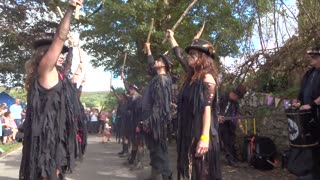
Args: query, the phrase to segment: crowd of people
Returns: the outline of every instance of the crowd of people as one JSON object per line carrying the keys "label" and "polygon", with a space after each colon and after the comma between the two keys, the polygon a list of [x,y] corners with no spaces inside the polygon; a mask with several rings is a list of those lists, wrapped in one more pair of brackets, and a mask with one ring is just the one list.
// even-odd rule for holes
{"label": "crowd of people", "polygon": [[22,127],[22,124],[25,118],[26,112],[26,107],[22,108],[20,99],[16,99],[14,104],[12,104],[9,108],[6,103],[4,103],[0,104],[0,127],[1,125],[0,131],[0,135],[2,142],[3,146],[11,143],[18,143],[18,140],[21,141],[23,137],[22,133],[18,134],[19,130],[18,129]]}
{"label": "crowd of people", "polygon": [[[119,153],[119,157],[127,157],[127,164],[132,165],[132,170],[143,168],[142,160],[145,150],[148,149],[151,167],[150,180],[166,180],[175,179],[170,164],[173,159],[168,158],[168,124],[175,122],[177,158],[177,179],[208,180],[215,180],[222,179],[220,160],[220,150],[222,145],[230,165],[236,166],[237,160],[234,146],[236,124],[242,129],[241,122],[235,118],[228,122],[226,117],[236,117],[239,113],[238,101],[246,94],[246,88],[240,85],[231,92],[226,93],[219,98],[218,93],[218,74],[215,49],[209,41],[202,39],[194,38],[189,46],[183,50],[179,46],[174,36],[174,32],[170,29],[166,31],[166,37],[170,44],[176,58],[184,70],[184,74],[178,94],[173,93],[173,85],[171,75],[172,58],[164,54],[160,54],[155,58],[152,52],[150,43],[145,43],[148,69],[145,74],[151,77],[149,84],[143,88],[139,88],[128,82],[125,72],[120,73],[127,93],[119,94],[112,88],[118,102],[118,107],[109,114],[105,108],[100,111],[95,108],[89,111],[85,110],[80,101],[81,87],[77,85],[81,72],[81,61],[76,74],[71,73],[73,39],[69,36],[69,47],[64,45],[68,35],[73,12],[77,6],[82,5],[82,0],[71,0],[68,10],[62,19],[55,34],[46,34],[33,42],[34,50],[32,58],[26,62],[27,77],[26,81],[27,101],[25,120],[21,117],[22,108],[15,105],[5,112],[1,109],[3,133],[7,137],[2,139],[4,144],[10,133],[15,141],[15,133],[22,122],[24,135],[23,148],[19,179],[29,180],[44,179],[64,179],[67,171],[72,171],[75,165],[75,161],[82,158],[86,148],[87,132],[102,135],[102,142],[109,142],[111,134],[114,134],[118,142],[122,144],[122,148]],[[319,82],[318,73],[320,66],[320,50],[308,53],[312,61],[311,65],[315,70],[305,81],[307,89],[302,92],[302,109],[309,108],[314,108],[319,111],[319,86],[313,88],[314,77]],[[174,117],[172,109],[177,109]],[[315,116],[319,121],[319,112]],[[174,105],[173,99],[178,99]]]}

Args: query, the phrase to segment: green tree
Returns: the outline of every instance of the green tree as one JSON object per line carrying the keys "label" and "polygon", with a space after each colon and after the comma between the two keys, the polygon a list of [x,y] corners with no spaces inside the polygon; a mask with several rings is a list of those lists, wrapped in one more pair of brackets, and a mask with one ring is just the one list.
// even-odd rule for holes
{"label": "green tree", "polygon": [[[162,45],[161,43],[165,35],[165,31],[174,25],[191,1],[171,0],[166,1],[158,0],[116,0],[100,1],[94,0],[87,4],[85,10],[87,17],[81,22],[84,28],[81,37],[87,40],[85,47],[95,59],[92,62],[94,66],[103,66],[107,69],[112,70],[116,75],[120,74],[124,53],[128,52],[128,57],[126,71],[130,82],[138,84],[146,79],[146,58],[143,52],[144,45],[149,28],[150,19],[154,17],[154,29],[151,40],[153,54],[163,53],[170,49],[169,44]],[[179,42],[181,47],[185,47],[191,43],[191,41],[206,18],[207,24],[202,37],[211,41],[216,48],[217,54],[222,56],[231,55],[236,55],[240,52],[244,42],[251,36],[257,13],[267,13],[269,1],[256,1],[236,0],[238,1],[224,0],[213,1],[211,0],[200,0],[187,15],[180,25],[176,30],[176,38]],[[257,7],[261,8],[257,12]]]}

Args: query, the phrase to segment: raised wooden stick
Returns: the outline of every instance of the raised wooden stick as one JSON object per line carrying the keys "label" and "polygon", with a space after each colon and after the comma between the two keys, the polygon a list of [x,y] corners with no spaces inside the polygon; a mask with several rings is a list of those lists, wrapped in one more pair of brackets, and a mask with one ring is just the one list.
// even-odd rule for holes
{"label": "raised wooden stick", "polygon": [[[150,40],[153,29],[154,23],[154,18],[151,18],[151,21],[149,29],[149,33],[148,34],[146,43],[150,43]],[[147,51],[146,48],[144,48],[144,52],[146,55]]]}
{"label": "raised wooden stick", "polygon": [[[194,0],[186,9],[178,20],[171,29],[172,31],[176,31],[175,30],[179,25],[182,21],[183,19],[190,10],[197,2],[199,0]],[[166,37],[162,42],[163,45],[166,41]]]}
{"label": "raised wooden stick", "polygon": [[61,18],[63,18],[63,14],[59,6],[57,6],[57,9],[59,14]]}
{"label": "raised wooden stick", "polygon": [[80,9],[80,5],[76,5],[75,13],[75,17],[74,15],[75,19],[79,20],[77,19],[79,19]]}
{"label": "raised wooden stick", "polygon": [[196,35],[194,38],[195,39],[199,39],[201,36],[203,32],[206,22],[206,20],[205,20],[200,30]]}
{"label": "raised wooden stick", "polygon": [[124,59],[122,67],[122,71],[120,72],[124,73],[124,70],[126,62],[127,57],[127,53],[125,53]]}

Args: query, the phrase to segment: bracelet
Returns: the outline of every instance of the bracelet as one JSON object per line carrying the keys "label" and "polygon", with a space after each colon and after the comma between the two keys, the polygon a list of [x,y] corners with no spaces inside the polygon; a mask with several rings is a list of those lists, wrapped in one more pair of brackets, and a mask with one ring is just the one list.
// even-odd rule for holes
{"label": "bracelet", "polygon": [[208,137],[210,136],[202,135],[201,134],[200,140],[209,141],[210,138]]}

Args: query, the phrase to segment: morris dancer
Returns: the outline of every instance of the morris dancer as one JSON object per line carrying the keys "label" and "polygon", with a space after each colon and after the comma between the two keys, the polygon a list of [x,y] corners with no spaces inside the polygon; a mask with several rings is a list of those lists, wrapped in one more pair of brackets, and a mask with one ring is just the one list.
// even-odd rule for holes
{"label": "morris dancer", "polygon": [[66,88],[68,83],[58,71],[57,64],[62,65],[64,57],[62,53],[65,53],[67,49],[64,45],[66,39],[69,31],[72,14],[76,5],[82,5],[82,0],[71,0],[69,7],[56,32],[53,39],[41,39],[34,42],[35,53],[29,63],[29,67],[26,84],[27,92],[27,101],[28,103],[26,119],[24,123],[24,137],[22,157],[19,179],[31,180],[46,179],[64,179],[65,171],[73,169],[77,155],[77,125],[74,121],[74,116],[71,105],[72,101],[69,97],[70,89]]}
{"label": "morris dancer", "polygon": [[168,29],[166,36],[172,47],[179,61],[186,72],[186,77],[178,97],[178,122],[177,147],[178,157],[177,162],[178,180],[185,178],[196,180],[214,180],[221,179],[221,172],[219,160],[219,152],[217,126],[218,122],[215,110],[216,94],[216,85],[218,72],[213,61],[215,56],[214,47],[208,41],[200,39],[194,39],[191,45],[184,50],[189,54],[187,60],[183,55],[174,37],[174,32]]}
{"label": "morris dancer", "polygon": [[169,163],[167,141],[166,125],[170,120],[170,112],[171,94],[172,82],[171,78],[169,74],[171,63],[168,57],[164,55],[160,55],[158,59],[154,60],[151,51],[150,47],[150,43],[146,43],[145,46],[147,51],[148,57],[148,64],[152,71],[153,78],[144,92],[142,105],[144,124],[144,130],[146,133],[145,138],[146,144],[149,150],[150,154],[150,164],[152,168],[151,173],[151,179],[156,180],[161,179],[160,174],[163,180],[167,180],[172,179],[172,171],[170,170]]}

